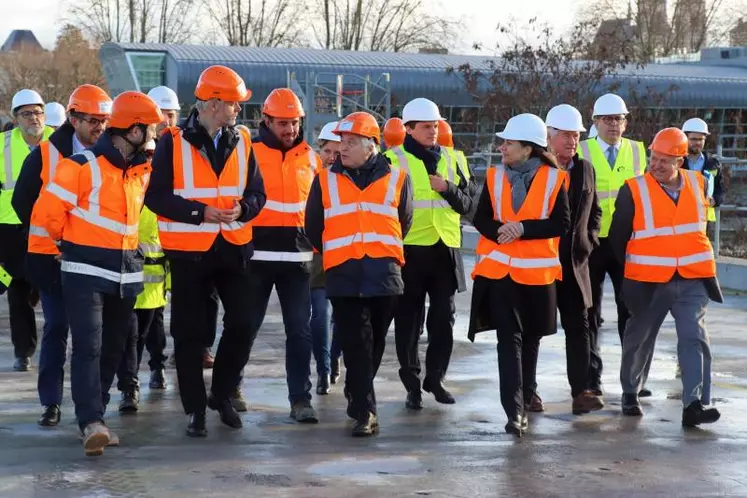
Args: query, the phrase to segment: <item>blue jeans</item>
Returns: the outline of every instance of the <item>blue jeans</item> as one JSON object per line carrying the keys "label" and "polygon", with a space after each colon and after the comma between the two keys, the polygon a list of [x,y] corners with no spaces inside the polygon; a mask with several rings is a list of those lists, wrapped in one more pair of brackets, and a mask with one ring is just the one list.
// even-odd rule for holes
{"label": "blue jeans", "polygon": [[317,374],[320,376],[325,376],[330,374],[330,342],[331,320],[331,306],[329,301],[326,296],[326,290],[323,288],[315,288],[311,290],[311,318],[310,325],[313,344],[313,354],[315,359]]}
{"label": "blue jeans", "polygon": [[249,296],[247,306],[251,315],[249,335],[255,337],[264,320],[270,296],[274,286],[279,297],[286,336],[286,371],[289,394],[289,401],[293,404],[297,402],[311,399],[310,363],[312,352],[312,339],[310,327],[311,304],[310,289],[310,275],[306,267],[285,263],[251,262]]}
{"label": "blue jeans", "polygon": [[40,350],[38,380],[37,387],[40,401],[43,406],[56,405],[61,405],[63,392],[64,368],[66,356],[69,327],[66,310],[61,288],[57,287],[47,291],[42,291],[40,294],[45,323],[44,324]]}

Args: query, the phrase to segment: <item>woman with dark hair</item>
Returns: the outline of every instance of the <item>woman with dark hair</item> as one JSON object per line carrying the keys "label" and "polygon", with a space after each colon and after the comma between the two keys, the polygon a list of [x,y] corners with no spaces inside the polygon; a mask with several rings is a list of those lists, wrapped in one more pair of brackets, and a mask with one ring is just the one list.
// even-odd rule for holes
{"label": "woman with dark hair", "polygon": [[476,332],[496,329],[501,401],[508,418],[506,431],[519,437],[529,428],[524,401],[531,403],[534,396],[539,339],[556,332],[557,297],[554,282],[561,279],[561,266],[558,256],[559,237],[568,231],[570,216],[567,194],[563,184],[566,173],[559,169],[553,156],[547,153],[547,130],[544,122],[533,114],[521,114],[510,119],[504,131],[496,135],[504,140],[500,148],[503,163],[489,168],[474,219],[474,225],[481,235],[476,251],[477,261],[472,275],[474,280],[469,337],[473,342]]}

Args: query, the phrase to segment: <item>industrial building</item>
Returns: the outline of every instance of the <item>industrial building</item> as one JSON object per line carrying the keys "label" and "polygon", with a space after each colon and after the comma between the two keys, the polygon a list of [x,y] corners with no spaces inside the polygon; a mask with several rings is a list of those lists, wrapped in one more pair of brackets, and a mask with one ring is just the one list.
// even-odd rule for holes
{"label": "industrial building", "polygon": [[[503,125],[480,115],[480,107],[466,89],[461,74],[448,70],[468,63],[472,68],[490,71],[490,57],[415,53],[386,53],[331,51],[299,48],[251,48],[245,47],[107,43],[101,48],[100,55],[111,94],[132,89],[147,91],[154,86],[166,85],[176,90],[186,111],[194,101],[193,91],[201,71],[213,64],[228,65],[242,75],[254,94],[243,110],[243,121],[252,126],[260,116],[261,103],[273,88],[290,86],[301,96],[308,113],[307,132],[309,136],[324,123],[357,108],[373,110],[381,120],[399,112],[405,103],[414,97],[426,97],[438,103],[463,147],[472,150],[483,148],[493,140],[493,133]],[[654,64],[629,70],[617,77],[624,81],[620,93],[624,96],[628,86],[651,87],[663,92],[673,85],[678,88],[665,103],[667,121],[674,124],[696,115],[707,120],[719,136],[725,155],[745,157],[747,145],[743,123],[747,123],[747,48],[702,50],[696,60]]]}

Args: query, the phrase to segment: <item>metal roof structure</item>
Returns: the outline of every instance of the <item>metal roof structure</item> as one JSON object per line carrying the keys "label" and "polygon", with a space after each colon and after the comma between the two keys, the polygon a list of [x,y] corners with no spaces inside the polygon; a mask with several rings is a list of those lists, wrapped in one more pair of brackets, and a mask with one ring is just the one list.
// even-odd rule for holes
{"label": "metal roof structure", "polygon": [[[473,69],[488,70],[498,59],[493,57],[457,55],[339,51],[299,48],[259,48],[216,46],[108,43],[101,48],[100,55],[112,93],[135,88],[132,65],[125,54],[165,54],[165,84],[175,89],[183,102],[193,102],[193,90],[201,72],[211,64],[225,64],[240,73],[254,93],[251,102],[258,103],[274,88],[286,86],[288,72],[293,71],[302,79],[308,73],[349,73],[377,77],[382,73],[390,73],[393,105],[401,105],[413,98],[425,96],[445,106],[473,106],[475,102],[465,89],[462,76],[447,70],[468,63]],[[650,64],[640,68],[626,70],[618,76],[623,83],[620,93],[625,96],[625,82],[639,86],[651,86],[663,92],[673,84],[679,89],[667,100],[666,107],[709,108],[747,108],[747,58],[744,65],[725,66],[707,63]]]}

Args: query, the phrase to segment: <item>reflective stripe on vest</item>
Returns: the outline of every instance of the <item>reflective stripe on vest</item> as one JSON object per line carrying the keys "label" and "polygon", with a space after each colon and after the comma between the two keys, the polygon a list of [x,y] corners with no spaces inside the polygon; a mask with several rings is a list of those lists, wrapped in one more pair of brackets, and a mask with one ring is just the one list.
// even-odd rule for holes
{"label": "reflective stripe on vest", "polygon": [[646,256],[626,254],[625,260],[634,263],[653,266],[674,267],[684,266],[707,261],[712,260],[714,256],[712,251],[709,251],[681,257],[668,257]]}
{"label": "reflective stripe on vest", "polygon": [[32,235],[42,237],[49,237],[49,234],[45,228],[40,226],[30,225],[29,228],[29,235]]}
{"label": "reflective stripe on vest", "polygon": [[393,167],[390,176],[385,199],[384,204],[380,204],[365,202],[345,204],[341,204],[340,199],[337,174],[332,174],[328,175],[328,185],[331,207],[324,210],[324,216],[325,220],[337,216],[354,213],[358,210],[398,218],[398,209],[391,205],[395,201],[396,187],[402,170]]}
{"label": "reflective stripe on vest", "polygon": [[333,250],[351,246],[355,243],[371,243],[376,242],[401,248],[403,244],[401,240],[393,236],[380,234],[372,232],[366,232],[364,233],[358,232],[353,235],[343,237],[324,242],[324,251]]}
{"label": "reflective stripe on vest", "polygon": [[139,242],[138,247],[146,256],[154,254],[158,256],[163,255],[163,251],[161,246],[156,244],[150,243]]}
{"label": "reflective stripe on vest", "polygon": [[143,272],[125,273],[120,273],[108,270],[92,265],[84,263],[74,262],[63,260],[61,263],[61,270],[66,272],[102,278],[111,281],[121,284],[126,284],[139,283],[143,282]]}
{"label": "reflective stripe on vest", "polygon": [[12,130],[5,133],[4,146],[4,166],[5,178],[3,184],[3,190],[13,190],[16,182],[13,175],[12,150]]}
{"label": "reflective stripe on vest", "polygon": [[[243,160],[238,160],[239,174],[239,187],[197,188],[196,189],[194,181],[194,167],[192,155],[192,145],[180,133],[180,144],[182,156],[182,164],[184,183],[184,188],[178,189],[174,189],[174,194],[186,198],[217,198],[223,196],[233,196],[242,197],[246,186],[247,163]],[[246,153],[246,144],[244,140],[243,134],[239,133],[239,140],[237,144],[236,149],[239,158],[245,157]]]}

